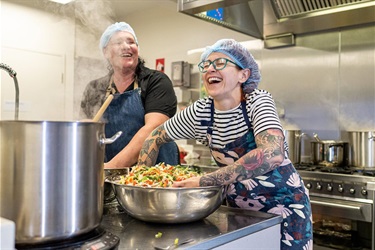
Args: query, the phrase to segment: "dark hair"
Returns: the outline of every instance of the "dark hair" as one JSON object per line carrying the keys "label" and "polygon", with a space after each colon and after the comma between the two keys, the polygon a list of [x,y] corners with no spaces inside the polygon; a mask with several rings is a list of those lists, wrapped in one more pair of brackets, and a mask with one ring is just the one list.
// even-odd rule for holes
{"label": "dark hair", "polygon": [[145,60],[139,56],[138,58],[138,62],[137,66],[135,70],[135,76],[138,80],[138,77],[140,74],[145,64]]}

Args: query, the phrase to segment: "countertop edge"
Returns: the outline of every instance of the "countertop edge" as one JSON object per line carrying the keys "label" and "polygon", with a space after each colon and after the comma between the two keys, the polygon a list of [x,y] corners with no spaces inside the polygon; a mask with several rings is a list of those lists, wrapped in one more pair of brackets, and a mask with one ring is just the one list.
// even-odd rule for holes
{"label": "countertop edge", "polygon": [[211,249],[238,239],[248,235],[253,234],[264,229],[269,228],[278,224],[282,222],[282,216],[276,216],[266,220],[237,230],[229,233],[222,234],[200,242],[191,246],[181,247],[181,249],[196,250],[207,249]]}

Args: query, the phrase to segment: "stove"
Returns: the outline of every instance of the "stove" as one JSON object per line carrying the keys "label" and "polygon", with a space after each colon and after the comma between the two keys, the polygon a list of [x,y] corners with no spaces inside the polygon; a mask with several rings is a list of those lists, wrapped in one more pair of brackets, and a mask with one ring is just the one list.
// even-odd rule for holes
{"label": "stove", "polygon": [[375,241],[373,236],[375,233],[375,211],[374,207],[375,199],[375,169],[367,168],[361,168],[349,166],[335,166],[304,164],[294,164],[300,174],[306,187],[309,191],[312,209],[314,225],[314,250],[323,249],[342,249],[375,250]]}
{"label": "stove", "polygon": [[365,168],[350,166],[340,166],[333,164],[327,164],[317,165],[306,163],[301,163],[299,164],[295,164],[295,168],[300,171],[317,172],[330,173],[345,174],[349,175],[366,176],[375,177],[375,167],[373,168]]}
{"label": "stove", "polygon": [[16,244],[16,249],[19,250],[73,250],[108,250],[117,249],[120,241],[119,237],[104,229],[99,227],[85,234],[76,236],[75,237],[63,240],[51,241],[52,242],[29,244]]}

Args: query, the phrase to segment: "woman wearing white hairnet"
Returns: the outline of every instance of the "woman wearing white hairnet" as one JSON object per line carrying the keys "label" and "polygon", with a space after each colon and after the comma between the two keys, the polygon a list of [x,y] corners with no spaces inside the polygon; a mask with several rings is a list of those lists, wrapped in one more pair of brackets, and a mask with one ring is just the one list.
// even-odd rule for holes
{"label": "woman wearing white hairnet", "polygon": [[226,185],[227,189],[226,199],[228,206],[282,215],[283,219],[281,226],[281,249],[298,249],[305,250],[312,249],[312,225],[311,210],[308,192],[305,188],[301,178],[291,162],[287,157],[283,132],[271,94],[266,91],[257,89],[260,78],[258,66],[254,59],[244,46],[231,39],[224,39],[205,49],[201,57],[201,62],[197,65],[202,73],[204,85],[209,96],[196,102],[154,130],[146,140],[140,153],[137,165],[153,165],[160,146],[171,141],[181,139],[195,139],[209,147],[213,157],[220,168],[216,171],[200,177],[196,177],[174,183],[173,187],[189,187]]}
{"label": "woman wearing white hairnet", "polygon": [[[171,117],[176,113],[177,102],[171,80],[164,73],[144,67],[145,61],[139,57],[138,40],[131,26],[124,22],[118,22],[109,26],[101,36],[99,47],[108,63],[109,74],[101,78],[91,81],[85,89],[81,103],[81,118],[91,120],[109,95],[113,94],[114,98],[103,115],[103,119],[106,123],[105,128],[106,137],[110,137],[119,131],[124,132],[115,142],[106,146],[105,150],[106,162],[105,168],[123,168],[130,167],[136,163],[142,144],[151,131]],[[157,161],[175,165],[179,163],[178,146],[173,142],[164,146],[161,150]]]}

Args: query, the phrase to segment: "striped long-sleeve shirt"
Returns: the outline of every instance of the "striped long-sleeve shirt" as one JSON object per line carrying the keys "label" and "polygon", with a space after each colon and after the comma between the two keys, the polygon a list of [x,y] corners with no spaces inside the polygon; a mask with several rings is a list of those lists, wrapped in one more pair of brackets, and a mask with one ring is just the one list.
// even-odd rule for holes
{"label": "striped long-sleeve shirt", "polygon": [[[165,124],[165,128],[168,136],[175,140],[184,139],[194,139],[205,145],[208,144],[207,137],[207,123],[211,118],[211,106],[213,102],[213,98],[207,97],[197,101],[170,119]],[[274,101],[270,93],[264,90],[255,89],[252,93],[245,96],[246,100],[246,110],[253,130],[255,135],[267,129],[278,129],[283,130],[279,119]],[[213,147],[218,148],[224,148],[226,144],[230,143],[245,134],[249,129],[246,123],[242,112],[241,105],[230,110],[222,111],[215,109],[214,114],[213,133],[211,138]],[[287,146],[284,142],[285,149],[287,150]]]}

